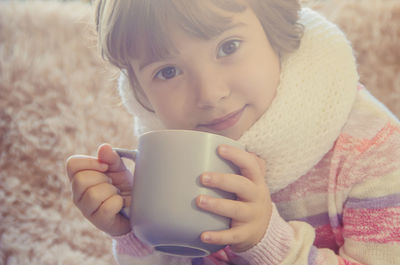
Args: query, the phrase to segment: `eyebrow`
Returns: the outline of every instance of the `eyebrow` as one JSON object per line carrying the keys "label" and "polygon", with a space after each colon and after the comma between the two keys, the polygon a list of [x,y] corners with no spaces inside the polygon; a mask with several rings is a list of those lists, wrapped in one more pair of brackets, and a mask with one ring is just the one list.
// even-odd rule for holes
{"label": "eyebrow", "polygon": [[169,56],[165,56],[160,58],[152,58],[144,61],[139,64],[139,71],[142,71],[143,68],[145,68],[150,65],[156,62],[162,61],[165,60],[171,59],[174,57],[170,55]]}
{"label": "eyebrow", "polygon": [[[139,71],[141,71],[148,66],[156,62],[165,60],[172,59],[174,55],[173,54],[169,54],[166,56],[162,57],[162,56],[159,58],[150,58],[145,60],[139,64]],[[228,26],[224,29],[221,32],[217,37],[232,29],[247,26],[247,24],[242,22],[240,22],[238,23],[232,24]]]}

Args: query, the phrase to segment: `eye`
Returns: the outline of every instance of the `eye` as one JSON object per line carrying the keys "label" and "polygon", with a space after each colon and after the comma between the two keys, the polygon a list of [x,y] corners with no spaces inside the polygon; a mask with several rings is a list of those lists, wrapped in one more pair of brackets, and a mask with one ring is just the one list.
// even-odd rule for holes
{"label": "eye", "polygon": [[181,72],[179,69],[173,66],[169,66],[165,67],[156,73],[155,77],[160,79],[162,80],[166,80],[171,79],[180,74]]}
{"label": "eye", "polygon": [[239,47],[240,47],[241,41],[237,40],[229,40],[225,42],[220,46],[217,56],[220,57],[222,57],[227,56],[236,52]]}

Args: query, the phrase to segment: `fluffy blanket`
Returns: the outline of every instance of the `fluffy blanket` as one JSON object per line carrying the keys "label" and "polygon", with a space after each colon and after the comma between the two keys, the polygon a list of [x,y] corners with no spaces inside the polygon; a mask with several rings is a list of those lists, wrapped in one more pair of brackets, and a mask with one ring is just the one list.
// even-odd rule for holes
{"label": "fluffy blanket", "polygon": [[[65,173],[65,159],[73,153],[95,154],[98,144],[108,142],[115,146],[133,148],[136,144],[132,134],[131,119],[121,105],[115,89],[118,72],[113,68],[103,63],[97,51],[90,4],[81,2],[42,2],[30,1],[16,2],[0,1],[0,264],[72,264],[115,264],[112,258],[110,239],[91,225],[80,213],[71,202],[71,189]],[[304,5],[311,5],[339,24],[347,33],[354,45],[360,66],[361,79],[371,91],[400,117],[400,3],[396,0],[371,0],[367,1],[349,0],[325,0],[321,1],[308,1]]]}
{"label": "fluffy blanket", "polygon": [[0,264],[33,264],[37,265],[56,264],[90,264],[97,265],[115,264],[112,258],[110,239],[87,222],[71,201],[71,188],[65,173],[65,161],[68,156],[77,153],[95,155],[98,143],[108,142],[116,146],[134,148],[135,142],[132,136],[131,119],[121,105],[115,90],[117,72],[104,64],[97,51],[91,16],[91,8],[89,4],[78,3],[28,2],[11,4],[6,2],[0,2],[0,210]]}

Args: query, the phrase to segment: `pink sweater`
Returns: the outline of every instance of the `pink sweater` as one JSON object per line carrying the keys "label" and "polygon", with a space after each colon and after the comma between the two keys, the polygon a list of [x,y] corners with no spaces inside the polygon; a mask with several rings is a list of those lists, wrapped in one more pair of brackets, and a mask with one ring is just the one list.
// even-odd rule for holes
{"label": "pink sweater", "polygon": [[132,233],[114,239],[116,258],[120,264],[149,264],[156,265],[191,264],[216,265],[221,264],[252,265],[275,264],[400,264],[400,122],[365,90],[360,89],[349,119],[333,147],[309,172],[290,185],[272,195],[272,199],[275,205],[269,226],[263,239],[258,245],[243,253],[233,253],[228,247],[208,257],[195,259],[172,257],[156,253],[150,248],[141,243]]}

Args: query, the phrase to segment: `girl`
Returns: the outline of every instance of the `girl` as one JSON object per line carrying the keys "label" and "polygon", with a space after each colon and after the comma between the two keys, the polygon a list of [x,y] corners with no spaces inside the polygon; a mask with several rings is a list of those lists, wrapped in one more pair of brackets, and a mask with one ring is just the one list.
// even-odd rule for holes
{"label": "girl", "polygon": [[341,31],[322,17],[309,9],[301,9],[297,0],[113,0],[99,0],[96,4],[96,21],[100,47],[104,58],[122,70],[119,88],[123,101],[134,116],[136,133],[162,128],[197,130],[220,134],[239,141],[246,146],[247,152],[228,146],[219,146],[218,153],[241,168],[241,175],[227,175],[216,172],[206,172],[200,177],[203,185],[235,193],[238,200],[223,200],[201,195],[196,200],[198,207],[210,212],[231,218],[231,228],[225,231],[206,231],[200,236],[204,242],[229,245],[222,250],[207,257],[194,259],[169,256],[156,252],[139,240],[131,230],[127,219],[119,213],[129,200],[133,177],[109,145],[100,145],[97,157],[73,156],[67,160],[67,171],[71,180],[75,204],[93,224],[113,237],[116,257],[120,264],[392,264],[400,264],[400,125],[398,120],[359,84],[355,61],[350,45]]}

